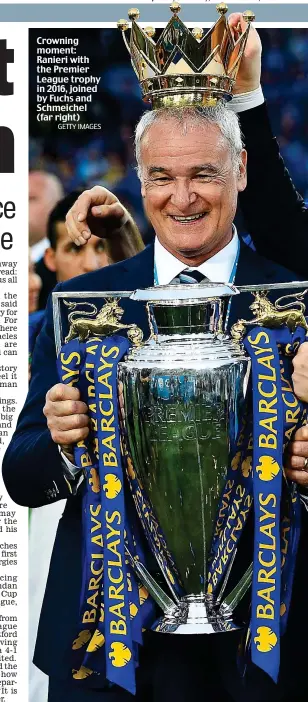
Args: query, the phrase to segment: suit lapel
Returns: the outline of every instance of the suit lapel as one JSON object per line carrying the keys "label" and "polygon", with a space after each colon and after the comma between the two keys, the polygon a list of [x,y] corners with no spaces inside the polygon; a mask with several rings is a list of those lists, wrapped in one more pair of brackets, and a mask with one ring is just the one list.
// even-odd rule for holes
{"label": "suit lapel", "polygon": [[[123,290],[135,290],[141,288],[146,288],[154,285],[154,245],[150,244],[141,253],[131,259],[122,262],[120,270],[117,273],[117,279],[121,279],[120,288]],[[121,299],[121,305],[125,311],[123,319],[126,323],[134,323],[141,328],[144,334],[144,339],[148,338],[150,332],[148,322],[148,315],[144,304],[136,302],[126,298]]]}
{"label": "suit lapel", "polygon": [[152,243],[145,248],[141,253],[132,258],[122,262],[123,280],[122,289],[133,290],[153,286],[154,282],[154,244]]}
{"label": "suit lapel", "polygon": [[[277,270],[277,266],[271,261],[260,256],[249,248],[249,247],[241,241],[239,259],[234,284],[239,286],[244,285],[267,284],[277,282],[281,282],[281,273],[279,274]],[[252,319],[252,314],[249,308],[253,301],[251,293],[241,293],[232,299],[229,323],[229,327],[240,318],[248,319]]]}

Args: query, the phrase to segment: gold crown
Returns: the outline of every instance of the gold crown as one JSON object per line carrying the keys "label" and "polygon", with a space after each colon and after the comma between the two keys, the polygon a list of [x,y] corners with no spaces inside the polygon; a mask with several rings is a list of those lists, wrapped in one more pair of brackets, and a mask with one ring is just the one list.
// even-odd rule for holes
{"label": "gold crown", "polygon": [[228,9],[225,3],[220,3],[216,9],[221,17],[205,35],[202,28],[196,27],[191,31],[181,20],[178,15],[182,7],[176,2],[169,5],[173,15],[156,43],[153,39],[156,30],[152,27],[141,28],[138,24],[139,10],[133,7],[127,14],[132,22],[129,42],[126,38],[126,33],[129,28],[128,20],[120,20],[118,24],[131,57],[132,64],[140,83],[144,101],[151,103],[153,108],[167,107],[204,106],[215,106],[219,100],[231,100],[232,91],[246,43],[251,22],[255,19],[254,12],[248,11],[242,14],[248,25],[243,33],[238,26],[236,42],[231,32],[225,15]]}

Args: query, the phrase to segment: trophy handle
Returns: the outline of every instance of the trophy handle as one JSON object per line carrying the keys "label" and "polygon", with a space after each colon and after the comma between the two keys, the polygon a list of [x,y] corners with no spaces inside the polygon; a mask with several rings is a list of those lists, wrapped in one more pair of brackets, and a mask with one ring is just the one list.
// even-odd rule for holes
{"label": "trophy handle", "polygon": [[148,341],[152,340],[153,339],[157,340],[157,330],[155,331],[153,320],[154,320],[153,314],[150,307],[149,303],[146,304],[146,309],[148,318],[148,322],[150,331],[150,334],[147,340]]}
{"label": "trophy handle", "polygon": [[220,613],[225,616],[233,613],[236,607],[242,599],[251,585],[252,582],[253,564],[252,562],[238,583],[224,600],[220,607],[219,612]]}
{"label": "trophy handle", "polygon": [[[302,302],[303,298],[308,292],[307,288],[297,293],[296,292],[280,297],[274,304],[268,299],[267,294],[271,286],[266,286],[263,290],[261,286],[248,286],[243,288],[243,292],[248,291],[253,294],[254,300],[250,307],[253,313],[253,319],[249,320],[240,319],[231,327],[231,336],[235,341],[241,342],[247,330],[247,326],[256,325],[264,326],[273,329],[283,326],[287,326],[293,333],[297,327],[302,327],[308,335],[308,325],[305,316],[305,312],[306,304]],[[282,305],[281,302],[291,298],[294,302],[288,302]],[[289,285],[294,287],[295,283],[293,283]],[[280,287],[278,283],[276,290]]]}
{"label": "trophy handle", "polygon": [[156,582],[155,580],[146,568],[141,562],[134,559],[127,547],[125,547],[125,551],[131,565],[136,575],[149,592],[153,599],[161,608],[164,614],[170,613],[170,611],[177,607],[173,601]]}

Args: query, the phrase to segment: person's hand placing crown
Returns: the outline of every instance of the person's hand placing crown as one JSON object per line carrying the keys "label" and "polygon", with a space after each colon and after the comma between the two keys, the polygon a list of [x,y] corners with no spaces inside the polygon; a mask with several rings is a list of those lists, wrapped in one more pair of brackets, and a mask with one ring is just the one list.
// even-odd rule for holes
{"label": "person's hand placing crown", "polygon": [[[261,61],[262,47],[259,35],[253,24],[251,24],[242,58],[240,64],[234,88],[233,89],[233,95],[238,95],[253,91],[259,88],[261,76]],[[247,25],[244,19],[243,14],[239,13],[232,13],[229,17],[228,22],[235,41],[239,38],[240,33],[246,29]]]}

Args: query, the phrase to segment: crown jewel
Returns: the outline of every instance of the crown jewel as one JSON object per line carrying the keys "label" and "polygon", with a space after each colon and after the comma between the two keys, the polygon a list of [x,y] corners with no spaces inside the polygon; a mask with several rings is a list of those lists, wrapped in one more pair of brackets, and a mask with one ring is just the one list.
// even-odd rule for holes
{"label": "crown jewel", "polygon": [[219,3],[216,8],[220,16],[212,28],[206,34],[199,26],[191,30],[178,17],[181,7],[176,1],[169,5],[173,15],[155,43],[154,39],[155,29],[151,27],[141,28],[137,21],[140,12],[134,7],[127,13],[132,22],[129,41],[125,38],[129,23],[125,20],[120,20],[118,24],[131,57],[132,64],[139,80],[144,100],[151,103],[153,108],[165,107],[204,106],[215,106],[219,100],[231,100],[232,90],[247,40],[250,24],[255,18],[253,12],[247,11],[243,15],[248,27],[242,32],[238,29],[239,36],[235,42],[225,15],[228,9],[226,3]]}

